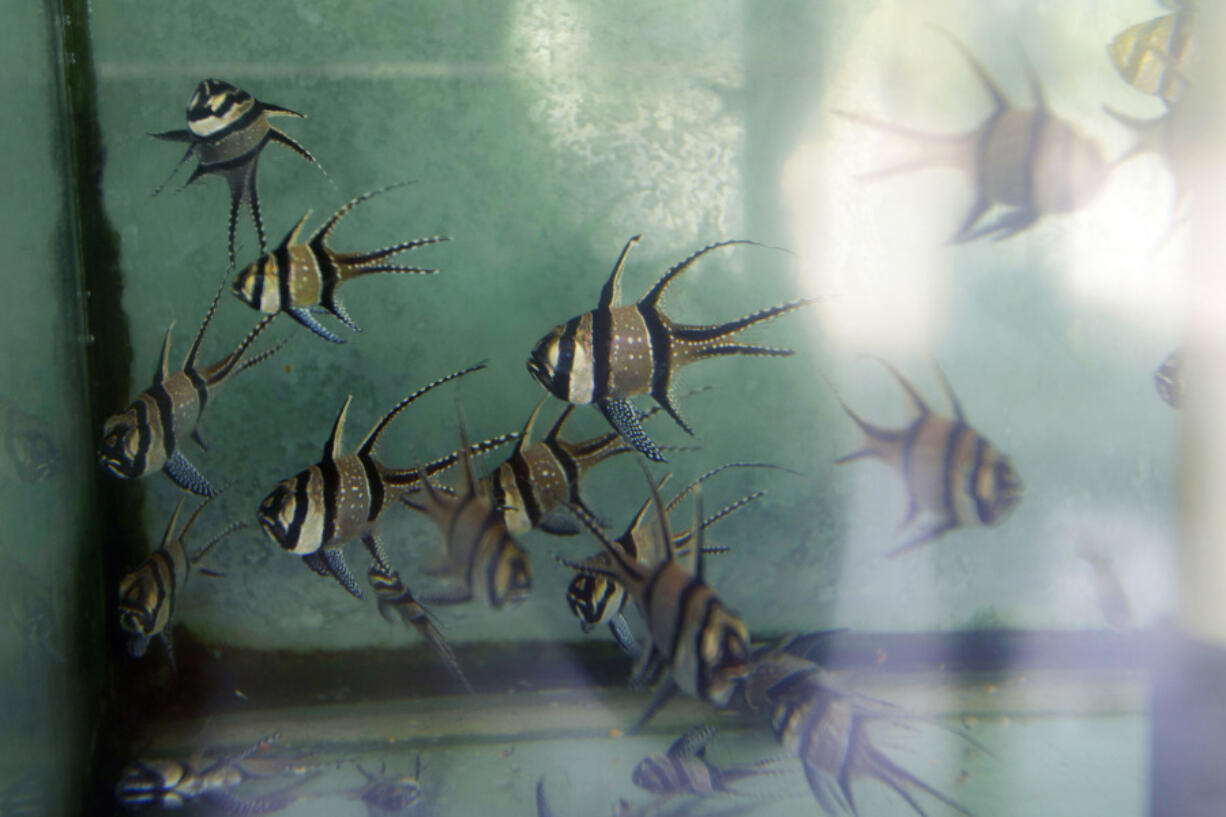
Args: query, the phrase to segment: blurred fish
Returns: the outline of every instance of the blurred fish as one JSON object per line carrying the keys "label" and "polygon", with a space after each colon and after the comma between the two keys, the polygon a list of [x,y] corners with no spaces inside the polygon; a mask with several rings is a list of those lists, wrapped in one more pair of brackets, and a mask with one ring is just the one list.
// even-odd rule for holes
{"label": "blurred fish", "polygon": [[64,662],[64,656],[58,644],[60,639],[58,622],[48,582],[36,576],[21,563],[15,560],[8,560],[0,572],[0,594],[4,599],[7,616],[23,640],[26,655],[46,653],[57,662]]}
{"label": "blurred fish", "polygon": [[[703,520],[701,486],[694,486],[692,569],[682,565],[677,554],[668,515],[656,484],[643,466],[651,493],[648,504],[655,509],[657,540],[648,551],[661,554],[655,562],[645,562],[630,555],[619,542],[610,539],[595,519],[579,506],[571,506],[577,517],[601,543],[611,560],[607,569],[586,563],[562,562],[576,570],[617,581],[635,601],[647,621],[651,644],[639,659],[641,668],[656,659],[670,667],[671,676],[659,685],[644,714],[630,731],[638,730],[678,689],[692,696],[721,708],[729,705],[749,670],[748,631],[742,619],[725,606],[716,593],[703,579]],[[643,514],[642,509],[620,539],[627,539]]]}
{"label": "blurred fish", "polygon": [[488,606],[495,609],[522,602],[530,593],[532,586],[532,571],[529,557],[508,531],[501,509],[495,503],[491,483],[476,478],[466,429],[462,417],[460,422],[463,481],[461,488],[450,493],[432,483],[426,468],[418,471],[423,491],[403,498],[404,503],[426,515],[437,525],[443,536],[443,548],[434,565],[425,570],[426,574],[448,580],[446,586],[425,596],[428,602],[440,604],[458,604],[470,601],[478,591]]}
{"label": "blurred fish", "polygon": [[[835,111],[838,116],[907,138],[921,149],[918,156],[895,166],[871,172],[865,177],[879,177],[922,168],[949,166],[967,172],[975,185],[975,200],[950,242],[964,243],[995,233],[994,240],[1007,239],[1031,226],[1043,216],[1074,211],[1094,199],[1109,173],[1098,144],[1049,111],[1039,80],[1027,62],[1026,71],[1034,102],[1034,108],[1016,108],[965,46],[951,35],[947,35],[968,62],[992,101],[992,111],[978,126],[967,132],[940,135],[902,127],[855,113]],[[995,204],[1009,209],[987,225],[978,223]]]}
{"label": "blurred fish", "polygon": [[1133,628],[1134,621],[1130,603],[1112,559],[1097,549],[1090,546],[1083,546],[1078,554],[1088,562],[1093,571],[1097,606],[1102,613],[1109,626],[1117,630],[1128,630]]}
{"label": "blurred fish", "polygon": [[[202,750],[185,760],[159,759],[130,763],[124,770],[116,788],[116,798],[127,809],[144,806],[159,806],[163,808],[181,808],[189,801],[199,799],[220,810],[232,815],[259,815],[281,810],[299,799],[292,791],[315,776],[315,772],[304,773],[293,760],[265,765],[258,772],[246,762],[255,754],[266,751],[279,737],[275,732],[235,755],[220,755],[207,761]],[[239,797],[231,791],[254,777],[298,776],[302,779],[280,790],[254,797]]]}
{"label": "blurred fish", "polygon": [[473,691],[471,685],[462,670],[453,649],[442,634],[429,611],[413,596],[396,571],[376,562],[368,569],[368,580],[375,591],[380,613],[386,620],[393,621],[395,616],[414,627],[443,660],[446,666],[468,691]]}
{"label": "blurred fish", "polygon": [[337,293],[341,284],[359,276],[383,272],[433,274],[438,270],[389,263],[388,259],[395,254],[451,239],[439,236],[417,239],[366,252],[338,253],[326,244],[330,233],[347,213],[359,204],[376,195],[405,185],[401,183],[382,188],[356,197],[343,206],[305,242],[299,242],[299,234],[310,215],[309,210],[273,252],[265,254],[240,272],[233,283],[232,290],[241,301],[270,316],[283,311],[322,338],[335,343],[344,343],[342,339],[320,324],[311,312],[311,307],[320,306],[355,331],[360,331],[347,312]]}
{"label": "blurred fish", "polygon": [[395,777],[386,774],[386,765],[381,766],[379,774],[369,772],[360,765],[356,767],[366,779],[366,784],[361,788],[352,793],[366,805],[368,817],[395,817],[406,813],[419,801],[421,793],[420,779],[421,771],[421,760],[419,754],[416,759],[414,774]]}
{"label": "blurred fish", "polygon": [[[220,175],[228,181],[231,197],[228,232],[229,270],[236,267],[234,247],[237,217],[240,206],[245,203],[249,205],[257,233],[261,255],[267,251],[257,188],[257,164],[263,149],[271,141],[286,146],[322,170],[314,156],[290,136],[269,123],[269,116],[292,116],[305,119],[304,115],[279,106],[254,99],[249,93],[221,80],[205,79],[199,83],[187,107],[188,128],[152,134],[156,138],[188,144],[187,150],[172,172],[171,177],[195,152],[199,163],[183,187],[210,173]],[[165,182],[154,191],[155,196],[165,186]]]}
{"label": "blurred fish", "polygon": [[125,479],[138,478],[162,469],[180,488],[208,498],[214,494],[213,488],[179,450],[178,442],[189,434],[202,448],[206,447],[199,430],[200,419],[207,404],[231,377],[267,359],[281,349],[282,343],[243,362],[244,353],[272,320],[271,316],[263,318],[229,355],[211,365],[198,367],[196,359],[221,294],[219,289],[209,308],[181,369],[172,373],[168,369],[172,323],[168,327],[152,387],[138,395],[128,408],[105,420],[99,457],[101,464],[114,476]]}
{"label": "blurred fish", "polygon": [[1124,80],[1140,92],[1159,97],[1168,108],[1177,105],[1188,83],[1183,69],[1192,50],[1196,11],[1195,4],[1189,1],[1167,5],[1173,12],[1128,27],[1115,36],[1107,48],[1109,59]]}
{"label": "blurred fish", "polygon": [[[175,529],[185,500],[180,499],[165,530],[160,546],[141,564],[121,578],[119,586],[119,617],[121,628],[129,635],[128,650],[133,657],[143,657],[152,638],[160,638],[165,646],[168,658],[173,668],[174,664],[171,624],[178,596],[184,589],[192,569],[224,538],[246,526],[245,522],[237,521],[230,524],[194,554],[188,555],[185,543],[186,538],[207,505],[211,502],[211,498],[200,503],[176,536]],[[201,570],[208,575],[219,575],[207,570]]]}
{"label": "blurred fish", "polygon": [[16,778],[5,783],[0,791],[0,814],[4,817],[42,817],[48,814],[54,813],[50,780],[43,773],[27,770]]}
{"label": "blurred fish", "polygon": [[798,300],[761,310],[729,322],[712,325],[676,324],[659,310],[659,301],[669,284],[700,257],[713,250],[736,244],[756,244],[745,240],[724,241],[704,247],[672,267],[636,304],[620,306],[620,278],[629,249],[641,236],[634,236],[626,243],[601,294],[597,307],[554,328],[534,346],[527,363],[530,374],[552,395],[571,404],[597,404],[610,424],[634,447],[655,462],[666,461],[662,451],[644,432],[637,412],[627,399],[635,395],[650,394],[688,434],[694,434],[674,403],[672,392],[674,375],[685,365],[709,358],[732,355],[788,356],[793,350],[728,342],[736,335],[754,325],[814,303],[813,299]]}
{"label": "blurred fish", "polygon": [[1168,355],[1154,373],[1154,381],[1155,387],[1161,399],[1174,408],[1181,408],[1183,403],[1183,388],[1181,362],[1182,350],[1177,348]]}
{"label": "blurred fish", "polygon": [[39,483],[54,476],[59,472],[60,458],[58,447],[49,431],[49,425],[41,419],[25,412],[14,401],[0,396],[0,435],[3,439],[5,471],[28,483]]}
{"label": "blurred fish", "polygon": [[[608,623],[615,639],[625,652],[637,658],[638,650],[622,615],[628,598],[624,587],[608,576],[579,572],[569,584],[566,596],[569,609],[579,619],[582,630],[586,633],[602,622]],[[659,540],[647,528],[649,504],[644,505],[625,533],[615,542],[631,557],[646,564],[656,564],[663,556],[656,546]],[[678,504],[700,484],[728,468],[773,468],[777,466],[754,463],[731,463],[716,468],[700,476],[667,503],[665,509],[670,515]],[[765,495],[763,490],[745,496],[726,506],[701,522],[704,530]],[[693,530],[685,530],[674,535],[674,545],[678,557],[686,557]],[[584,563],[606,570],[612,566],[612,559],[602,550]],[[722,548],[707,548],[705,553],[722,552]]]}
{"label": "blurred fish", "polygon": [[955,528],[968,525],[996,525],[1005,519],[1021,499],[1023,487],[1008,458],[966,422],[962,409],[940,367],[933,366],[954,414],[952,418],[934,414],[911,385],[891,364],[881,361],[905,391],[915,415],[906,427],[891,429],[871,424],[855,413],[832,386],[836,399],[865,435],[864,447],[835,460],[839,464],[867,458],[878,458],[897,471],[908,494],[908,508],[899,528],[901,532],[924,514],[934,518],[932,522],[918,527],[887,555],[894,557],[919,546]]}
{"label": "blurred fish", "polygon": [[721,768],[708,761],[704,753],[717,732],[715,726],[703,725],[692,729],[673,742],[666,754],[649,756],[638,763],[632,775],[632,780],[638,787],[658,795],[691,794],[701,796],[721,794],[740,794],[730,786],[740,779],[776,772],[762,767],[766,762],[749,766]]}

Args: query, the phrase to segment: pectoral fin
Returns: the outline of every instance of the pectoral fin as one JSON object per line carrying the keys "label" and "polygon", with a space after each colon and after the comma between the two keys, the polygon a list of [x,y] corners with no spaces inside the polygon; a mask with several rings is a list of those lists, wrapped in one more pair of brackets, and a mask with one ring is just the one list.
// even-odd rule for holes
{"label": "pectoral fin", "polygon": [[204,477],[194,468],[180,452],[175,452],[162,468],[176,485],[189,492],[206,498],[214,496],[216,492]]}
{"label": "pectoral fin", "polygon": [[600,409],[610,424],[631,445],[652,461],[663,462],[667,461],[659,447],[646,435],[639,419],[638,413],[627,400],[607,398],[599,402]]}
{"label": "pectoral fin", "polygon": [[329,574],[339,582],[343,588],[357,599],[362,600],[364,596],[355,579],[348,569],[344,559],[342,551],[338,548],[320,550],[319,554],[326,566]]}

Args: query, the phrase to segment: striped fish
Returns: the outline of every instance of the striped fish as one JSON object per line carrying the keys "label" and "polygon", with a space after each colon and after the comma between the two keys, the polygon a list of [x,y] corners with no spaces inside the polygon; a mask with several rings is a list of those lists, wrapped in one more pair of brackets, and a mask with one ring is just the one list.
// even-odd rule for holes
{"label": "striped fish", "polygon": [[376,774],[368,771],[360,765],[355,764],[359,772],[364,776],[366,784],[351,793],[366,805],[368,817],[395,817],[406,813],[409,808],[417,803],[421,796],[421,759],[419,754],[416,758],[414,773],[396,777],[386,774],[386,765],[381,766],[380,772]]}
{"label": "striped fish", "polygon": [[1196,11],[1194,2],[1175,3],[1173,12],[1128,27],[1115,36],[1107,47],[1108,58],[1123,79],[1140,92],[1159,97],[1168,108],[1176,106],[1187,86],[1187,79],[1183,72],[1192,50]]}
{"label": "striped fish", "polygon": [[[224,538],[247,525],[243,522],[231,523],[200,549],[189,555],[185,545],[186,537],[211,499],[200,503],[179,532],[175,532],[184,500],[180,499],[164,533],[159,547],[140,565],[122,577],[119,586],[119,620],[121,628],[128,634],[128,651],[134,657],[143,657],[152,638],[160,638],[165,646],[170,663],[174,666],[171,626],[178,595],[183,591],[192,569]],[[206,575],[220,575],[203,569]]]}
{"label": "striped fish", "polygon": [[692,546],[693,570],[682,565],[677,556],[667,511],[655,482],[647,475],[656,519],[659,544],[652,546],[662,557],[652,564],[630,556],[622,546],[607,536],[597,521],[581,507],[572,506],[572,511],[602,544],[611,561],[607,569],[586,563],[562,562],[578,571],[611,579],[622,585],[643,612],[652,644],[639,659],[641,668],[658,659],[669,666],[672,676],[660,684],[647,710],[633,729],[638,730],[678,687],[689,695],[721,707],[729,705],[749,670],[748,631],[740,617],[727,608],[703,578],[703,517],[700,485],[693,488],[695,510],[691,530],[695,531]]}
{"label": "striped fish", "polygon": [[[231,196],[228,232],[229,269],[235,269],[235,234],[238,210],[245,203],[249,205],[259,240],[261,255],[267,251],[256,181],[258,160],[264,147],[271,141],[286,146],[319,168],[319,164],[311,153],[287,134],[269,123],[269,116],[290,116],[305,118],[303,114],[255,99],[249,93],[221,80],[205,79],[197,87],[187,107],[188,128],[152,134],[155,138],[188,144],[186,151],[172,172],[171,176],[195,153],[199,163],[183,187],[209,174],[221,175],[228,182]],[[164,187],[164,183],[153,192],[155,196]]]}
{"label": "striped fish", "polygon": [[[838,116],[905,138],[920,147],[918,155],[897,165],[863,174],[869,179],[922,168],[950,166],[968,173],[975,187],[975,199],[950,243],[963,243],[994,234],[994,240],[1005,240],[1030,227],[1043,216],[1073,211],[1088,203],[1100,192],[1109,171],[1098,144],[1049,111],[1039,80],[1027,62],[1026,71],[1035,106],[1026,110],[1013,105],[980,62],[953,35],[947,35],[968,62],[992,101],[992,110],[978,126],[964,133],[936,134],[903,127],[858,114],[836,110]],[[990,208],[1009,208],[989,224],[979,224]]]}
{"label": "striped fish", "polygon": [[182,489],[207,498],[215,493],[211,485],[181,453],[178,442],[189,435],[205,448],[198,429],[203,411],[215,394],[231,377],[269,358],[279,350],[282,344],[244,361],[243,354],[272,321],[272,316],[263,318],[229,355],[210,365],[198,366],[197,355],[215,311],[220,293],[220,289],[209,308],[181,369],[172,373],[168,366],[172,323],[167,331],[152,386],[143,392],[123,411],[105,420],[99,457],[102,464],[113,476],[129,479],[142,477],[161,469]]}
{"label": "striped fish", "polygon": [[437,525],[444,538],[443,548],[437,561],[426,573],[447,580],[446,586],[425,597],[428,602],[440,604],[457,604],[469,601],[478,593],[490,608],[499,609],[525,600],[532,588],[532,571],[529,557],[508,531],[501,508],[495,504],[490,483],[476,478],[472,462],[472,449],[461,417],[463,487],[451,493],[432,483],[427,468],[419,469],[419,480],[425,490],[403,498],[404,503],[425,514]]}
{"label": "striped fish", "polygon": [[6,474],[10,473],[21,481],[33,484],[49,479],[59,473],[60,457],[58,448],[45,421],[19,408],[17,402],[0,396],[0,437],[3,441],[4,456],[2,460]]}
{"label": "striped fish", "polygon": [[[379,437],[402,410],[436,387],[485,367],[484,362],[439,378],[400,401],[374,425],[354,454],[341,454],[343,428],[352,396],[347,397],[335,421],[320,462],[279,483],[263,501],[257,513],[264,532],[285,551],[297,555],[319,575],[333,578],[359,600],[364,596],[345,563],[341,547],[350,540],[360,537],[378,566],[389,564],[375,531],[383,511],[402,496],[419,488],[423,476],[447,469],[461,457],[456,452],[420,468],[397,470],[382,465],[374,456]],[[513,439],[513,435],[506,435],[477,445],[479,450],[486,450]]]}
{"label": "striped fish", "polygon": [[645,434],[638,415],[627,399],[635,395],[648,394],[688,433],[694,433],[677,409],[672,396],[673,377],[682,366],[709,358],[729,355],[788,356],[793,350],[729,342],[744,329],[816,302],[809,298],[767,308],[726,323],[710,325],[691,325],[675,323],[659,309],[659,301],[669,284],[699,258],[715,249],[737,244],[755,244],[745,240],[729,240],[704,247],[672,267],[635,305],[620,306],[620,278],[629,249],[641,236],[634,236],[626,243],[601,294],[597,307],[554,328],[535,345],[526,364],[530,373],[550,394],[571,404],[597,404],[608,421],[632,446],[654,461],[665,462],[663,451]]}
{"label": "striped fish", "polygon": [[865,727],[871,719],[896,717],[898,713],[868,711],[854,698],[824,684],[824,673],[814,665],[810,671],[790,671],[765,693],[771,704],[771,728],[785,750],[799,758],[811,791],[829,817],[838,817],[846,813],[858,815],[852,784],[857,777],[872,777],[891,788],[921,817],[927,815],[915,798],[915,792],[922,791],[954,810],[969,817],[970,811],[895,763],[874,745]]}
{"label": "striped fish", "polygon": [[[116,799],[125,807],[159,806],[163,808],[181,808],[189,801],[200,800],[228,814],[241,815],[259,815],[281,810],[299,798],[292,791],[318,775],[314,773],[303,776],[294,761],[283,761],[257,773],[246,769],[245,762],[254,755],[266,751],[280,736],[275,732],[236,754],[218,756],[206,761],[202,752],[196,752],[186,760],[160,759],[134,762],[125,767],[116,786]],[[254,797],[239,797],[231,792],[250,779],[290,775],[304,778],[284,788]],[[284,770],[277,772],[276,766],[282,766]]]}
{"label": "striped fish", "polygon": [[1174,408],[1181,408],[1183,403],[1183,387],[1181,362],[1182,350],[1177,348],[1169,354],[1153,374],[1155,387],[1161,399]]}
{"label": "striped fish", "polygon": [[646,757],[637,764],[632,774],[633,783],[640,788],[658,795],[694,794],[703,797],[721,794],[739,794],[730,785],[741,779],[776,772],[762,768],[768,761],[747,766],[722,768],[707,760],[705,753],[717,730],[710,724],[691,729],[671,744],[666,754]]}
{"label": "striped fish", "polygon": [[[570,610],[579,620],[582,630],[586,633],[602,622],[607,622],[615,638],[624,651],[637,657],[637,650],[630,646],[633,642],[622,616],[628,597],[624,587],[608,576],[579,572],[569,584],[566,597]],[[656,546],[658,540],[645,525],[650,507],[648,503],[643,505],[625,533],[616,542],[629,557],[645,564],[654,564],[664,557]],[[753,463],[732,463],[715,468],[696,479],[666,504],[665,511],[669,514],[702,482],[729,468],[752,467],[772,468],[777,466]],[[766,494],[758,490],[726,506],[702,522],[703,531]],[[685,530],[674,535],[674,546],[678,557],[686,557],[693,530]],[[585,562],[607,570],[613,562],[603,550]],[[721,548],[707,548],[705,553],[722,552]]]}
{"label": "striped fish", "polygon": [[331,232],[347,213],[359,204],[378,194],[405,185],[396,184],[358,196],[344,205],[305,242],[299,241],[299,234],[311,213],[307,212],[273,252],[265,254],[241,271],[233,283],[232,291],[241,301],[268,315],[284,312],[325,340],[340,344],[345,341],[319,323],[309,308],[320,305],[354,331],[360,331],[347,312],[337,293],[341,284],[359,276],[383,272],[433,274],[438,270],[390,263],[387,259],[399,253],[451,239],[439,236],[417,239],[366,252],[337,253],[326,243]]}
{"label": "striped fish", "polygon": [[398,616],[404,622],[413,626],[442,659],[445,665],[470,693],[474,690],[462,670],[453,649],[442,634],[429,611],[413,596],[396,571],[386,565],[374,562],[368,570],[368,579],[375,592],[380,613],[389,622]]}
{"label": "striped fish", "polygon": [[955,528],[970,525],[996,525],[1003,521],[1020,501],[1024,489],[1010,461],[966,421],[960,405],[942,371],[933,366],[953,412],[953,418],[938,415],[928,407],[911,384],[893,366],[881,361],[902,387],[915,414],[908,425],[894,430],[871,424],[852,411],[835,389],[836,399],[865,435],[864,447],[836,459],[837,465],[868,458],[878,458],[897,471],[908,493],[908,508],[899,530],[907,528],[922,515],[932,516],[932,521],[919,525],[888,556],[893,557],[920,546]]}

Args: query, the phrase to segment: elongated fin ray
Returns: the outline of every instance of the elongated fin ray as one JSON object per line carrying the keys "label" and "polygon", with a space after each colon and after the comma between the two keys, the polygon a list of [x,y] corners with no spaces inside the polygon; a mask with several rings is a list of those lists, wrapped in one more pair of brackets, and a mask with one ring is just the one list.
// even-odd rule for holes
{"label": "elongated fin ray", "polygon": [[626,734],[632,735],[640,733],[655,714],[675,695],[679,688],[670,674],[664,678],[657,686],[650,701],[639,718],[630,728],[626,730]]}
{"label": "elongated fin ray", "polygon": [[790,312],[818,303],[820,298],[805,298],[791,301],[766,308],[725,323],[709,326],[673,325],[672,335],[679,340],[695,342],[708,342],[730,337],[754,325],[777,318]]}
{"label": "elongated fin ray", "polygon": [[620,305],[621,294],[620,289],[620,279],[628,253],[631,247],[641,239],[641,233],[631,237],[625,244],[601,293],[596,310],[607,309]]}
{"label": "elongated fin ray", "polygon": [[[198,505],[186,522],[183,528],[179,533],[179,538],[181,541],[185,540],[203,512],[213,501],[230,487],[230,483],[227,483]],[[177,507],[175,515],[177,518],[178,512]],[[170,533],[169,527],[166,534]],[[169,540],[165,539],[164,544]]]}
{"label": "elongated fin ray", "polygon": [[[291,149],[300,156],[314,165],[327,177],[328,175],[324,169],[311,152],[279,128],[271,127],[269,135],[271,140]],[[285,113],[293,113],[286,111],[278,111]]]}
{"label": "elongated fin ray", "polygon": [[[642,574],[636,562],[628,561],[621,546],[609,538],[598,522],[585,507],[576,503],[568,503],[567,506],[576,517],[602,545],[612,558],[619,571],[611,570],[600,574],[619,581],[624,580],[617,572],[622,572],[636,581],[642,581]],[[568,566],[578,570],[585,571],[590,570],[590,566],[583,564],[562,562]]]}
{"label": "elongated fin ray", "polygon": [[1011,107],[1008,99],[984,66],[960,40],[950,32],[938,26],[929,24],[931,28],[946,37],[963,56],[992,100],[993,110],[991,117],[998,116]]}
{"label": "elongated fin ray", "polygon": [[[189,557],[192,565],[196,564],[203,560],[214,547],[224,539],[232,534],[249,526],[246,521],[236,520],[226,526],[207,543],[194,554]],[[219,576],[223,574],[215,574]]]}
{"label": "elongated fin ray", "polygon": [[865,436],[866,445],[862,448],[837,458],[834,463],[841,464],[868,457],[880,457],[881,453],[878,449],[872,446],[872,442],[893,443],[901,439],[901,434],[897,431],[868,422],[851,408],[826,374],[819,369],[819,373],[844,411],[856,424]]}
{"label": "elongated fin ray", "polygon": [[[391,471],[384,475],[388,484],[398,486],[415,485],[420,482],[420,474],[423,470],[427,475],[433,475],[449,468],[460,460],[461,453],[457,450],[436,459],[422,466]],[[519,432],[509,432],[471,444],[470,453],[474,456],[479,456],[518,439]],[[436,490],[440,490],[444,486],[432,486]]]}
{"label": "elongated fin ray", "polygon": [[965,424],[966,420],[964,412],[946,376],[940,366],[934,360],[932,364],[937,375],[938,380],[949,403],[955,419],[959,422]]}
{"label": "elongated fin ray", "polygon": [[[315,244],[326,245],[326,241],[331,232],[346,215],[358,205],[374,197],[389,191],[412,184],[412,181],[404,181],[395,183],[364,193],[353,198],[340,207],[311,237],[310,243]],[[314,158],[307,154],[310,161],[315,162]]]}
{"label": "elongated fin ray", "polygon": [[186,372],[194,368],[199,349],[206,334],[209,326],[213,318],[222,293],[226,286],[226,280],[224,276],[221,285],[218,289],[208,309],[184,362],[183,368]]}
{"label": "elongated fin ray", "polygon": [[703,580],[704,558],[704,535],[705,531],[701,483],[693,488],[693,500],[694,508],[691,526],[694,543],[693,552],[694,566],[693,570],[694,574],[699,580]]}
{"label": "elongated fin ray", "polygon": [[233,352],[220,363],[206,368],[208,385],[214,386],[223,382],[231,375],[257,364],[270,357],[281,349],[281,344],[271,350],[245,362],[241,362],[245,352],[272,322],[277,315],[265,315],[238,345]]}
{"label": "elongated fin ray", "polygon": [[[656,519],[658,526],[658,533],[661,538],[663,546],[661,550],[665,562],[672,562],[676,557],[673,545],[673,540],[667,511],[661,497],[659,487],[652,477],[645,463],[640,460],[639,465],[647,481],[651,494],[651,500],[656,513]],[[663,485],[664,480],[660,480]],[[695,488],[696,493],[699,488]]]}
{"label": "elongated fin ray", "polygon": [[402,400],[387,413],[370,431],[359,447],[359,454],[373,454],[379,438],[385,429],[398,414],[417,399],[435,388],[450,381],[471,373],[485,368],[487,364],[482,362],[439,378],[414,392]]}
{"label": "elongated fin ray", "polygon": [[696,251],[672,267],[644,294],[638,303],[655,306],[667,288],[676,277],[690,266],[699,258],[715,249],[738,244],[744,244],[758,246],[768,246],[757,242],[745,239],[732,239],[711,244]]}
{"label": "elongated fin ray", "polygon": [[154,379],[154,384],[160,383],[169,375],[168,366],[169,354],[171,342],[171,336],[175,323],[173,320],[167,328]]}
{"label": "elongated fin ray", "polygon": [[161,542],[161,547],[165,548],[172,540],[173,534],[179,518],[185,499],[181,497],[176,505],[171,517],[164,532]]}
{"label": "elongated fin ray", "polygon": [[878,362],[887,369],[907,395],[917,416],[925,416],[931,413],[930,409],[914,387],[894,366],[884,359],[877,357]]}
{"label": "elongated fin ray", "polygon": [[335,256],[343,265],[357,269],[341,271],[344,278],[379,271],[396,271],[432,274],[438,270],[390,265],[374,268],[370,266],[398,253],[438,243],[448,242],[452,240],[449,236],[437,235],[401,242],[374,250],[348,253],[340,253]]}
{"label": "elongated fin ray", "polygon": [[192,141],[191,131],[183,130],[178,130],[149,135],[169,141],[188,142],[188,146],[184,153],[163,182],[156,187],[151,195],[156,197],[165,187],[192,155],[196,149],[196,145]]}

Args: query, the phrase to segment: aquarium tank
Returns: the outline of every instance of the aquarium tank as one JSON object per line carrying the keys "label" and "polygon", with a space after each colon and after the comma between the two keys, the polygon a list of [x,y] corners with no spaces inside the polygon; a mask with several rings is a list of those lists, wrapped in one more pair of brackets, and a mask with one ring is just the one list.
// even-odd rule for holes
{"label": "aquarium tank", "polygon": [[4,245],[8,252],[0,381],[0,580],[3,584],[0,816],[195,813],[230,815],[733,815],[1101,817],[1226,814],[1220,743],[1226,719],[1226,247],[1222,8],[1205,0],[1050,2],[735,0],[600,3],[581,0],[158,3],[152,1],[5,3]]}

